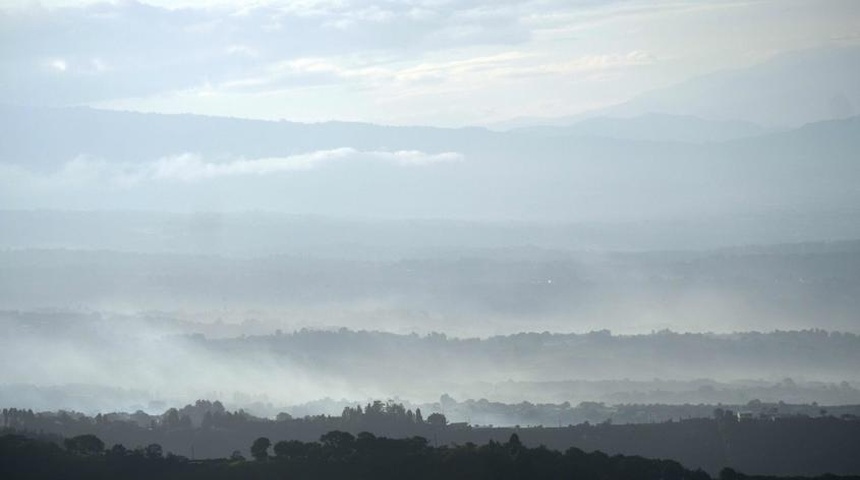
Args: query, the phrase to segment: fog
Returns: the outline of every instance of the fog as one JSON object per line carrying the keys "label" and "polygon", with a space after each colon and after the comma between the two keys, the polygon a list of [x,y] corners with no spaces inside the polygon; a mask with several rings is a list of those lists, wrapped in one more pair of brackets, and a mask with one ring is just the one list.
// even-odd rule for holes
{"label": "fog", "polygon": [[[350,248],[348,243],[322,247],[319,256],[301,250],[257,256],[221,256],[213,254],[134,252],[61,248],[11,249],[0,252],[2,264],[0,306],[5,310],[57,310],[134,315],[157,312],[206,325],[218,321],[233,325],[244,324],[256,334],[305,328],[347,328],[423,334],[438,331],[456,335],[482,336],[530,331],[582,332],[609,329],[617,333],[642,333],[665,329],[699,332],[821,328],[854,333],[860,270],[857,242],[847,241],[688,251],[634,252],[600,252],[553,250],[536,247],[454,248],[388,249],[378,246]],[[337,249],[351,251],[349,255],[337,256]]]}
{"label": "fog", "polygon": [[[206,398],[263,416],[332,414],[357,403],[389,399],[448,413],[451,420],[513,425],[529,420],[511,405],[548,403],[578,421],[625,404],[699,405],[746,404],[751,401],[836,405],[860,404],[860,132],[857,40],[829,6],[803,24],[815,42],[749,52],[742,63],[727,46],[698,63],[669,65],[681,50],[654,55],[641,49],[548,60],[544,42],[561,31],[534,27],[543,17],[507,24],[522,52],[492,35],[454,36],[441,20],[410,18],[425,30],[407,53],[390,40],[415,38],[408,31],[386,30],[391,39],[354,36],[355,18],[339,10],[334,38],[303,50],[292,44],[278,58],[254,32],[281,30],[260,19],[280,19],[303,30],[327,13],[300,14],[258,6],[203,27],[222,10],[171,9],[135,4],[21,9],[0,18],[0,62],[0,289],[0,404],[18,408],[161,412]],[[155,46],[127,45],[129,63],[139,62],[140,76],[129,73],[114,47],[97,54],[72,41],[69,52],[58,47],[69,28],[59,12],[93,28],[94,43],[106,42],[105,25],[136,17],[159,18],[177,53],[146,33]],[[608,92],[593,103],[584,93],[560,112],[549,93],[568,74],[585,90]],[[205,42],[187,40],[188,32],[218,30],[229,24],[236,39],[213,54]],[[354,57],[321,58],[334,50],[353,51]],[[498,97],[489,102],[479,87],[484,81]],[[154,57],[176,61],[174,76]],[[473,26],[471,20],[451,14],[453,25]],[[35,37],[56,49],[29,45]],[[329,112],[347,96],[338,116]],[[705,15],[682,8],[680,16]]]}
{"label": "fog", "polygon": [[367,331],[306,329],[262,335],[208,337],[191,332],[215,328],[159,316],[111,316],[62,312],[21,313],[3,312],[3,357],[6,364],[2,397],[10,403],[25,399],[44,408],[101,408],[157,410],[159,405],[184,404],[205,396],[268,415],[323,398],[339,399],[346,404],[377,398],[397,398],[416,403],[430,402],[447,392],[459,399],[479,398],[519,404],[527,391],[531,401],[576,404],[584,401],[689,403],[761,400],[766,401],[857,402],[857,335],[816,331],[763,334],[678,334],[666,331],[643,335],[612,335],[608,330],[577,335],[542,333],[460,338],[439,334],[395,334]]}
{"label": "fog", "polygon": [[[20,133],[4,144],[0,223],[0,310],[4,324],[2,402],[58,409],[152,411],[209,397],[268,416],[327,398],[341,404],[391,398],[428,405],[447,392],[462,400],[578,402],[708,402],[793,399],[799,402],[853,402],[854,394],[860,266],[856,119],[831,121],[775,133],[764,129],[746,138],[701,143],[633,140],[555,132],[415,129],[353,124],[301,125],[87,110],[4,108],[2,124]],[[732,332],[812,331],[850,332],[847,338],[820,333],[766,334],[761,339]],[[496,416],[496,424],[515,424],[518,418]],[[787,377],[801,386],[781,390]],[[547,397],[549,385],[568,385]],[[235,140],[254,133],[257,141]]]}
{"label": "fog", "polygon": [[[265,416],[284,411],[305,412],[320,399],[335,399],[325,412],[356,402],[392,398],[428,406],[446,392],[459,400],[484,399],[494,402],[720,403],[761,401],[833,404],[857,402],[857,312],[860,308],[860,245],[854,240],[809,241],[738,246],[687,225],[682,249],[670,232],[675,223],[566,225],[477,222],[331,219],[271,213],[217,214],[6,211],[0,217],[4,225],[0,258],[0,317],[4,334],[1,355],[5,365],[0,396],[4,403],[37,405],[46,409],[157,411],[208,397]],[[737,224],[747,239],[783,238],[788,226],[829,220],[787,216],[768,219],[777,226]],[[490,423],[516,425],[520,419],[495,416]]]}

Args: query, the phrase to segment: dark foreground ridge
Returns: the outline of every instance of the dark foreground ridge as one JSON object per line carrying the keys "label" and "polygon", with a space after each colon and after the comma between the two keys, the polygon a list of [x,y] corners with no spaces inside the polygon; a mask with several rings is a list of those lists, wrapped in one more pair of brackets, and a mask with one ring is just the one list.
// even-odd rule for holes
{"label": "dark foreground ridge", "polygon": [[219,402],[200,401],[180,409],[171,408],[161,416],[115,413],[90,417],[63,411],[35,413],[29,410],[3,409],[4,428],[0,433],[31,435],[35,432],[53,436],[55,444],[63,444],[62,440],[92,433],[108,445],[121,444],[131,448],[157,444],[164,451],[194,459],[215,459],[229,457],[234,451],[247,456],[254,439],[264,437],[279,441],[313,442],[332,431],[340,431],[356,437],[370,431],[376,436],[403,439],[419,437],[430,439],[434,446],[504,443],[514,434],[527,447],[545,446],[563,452],[572,447],[588,452],[671,460],[690,470],[701,470],[716,476],[726,467],[751,474],[781,476],[860,475],[860,418],[847,414],[837,417],[823,409],[815,418],[805,414],[771,415],[769,407],[757,414],[716,409],[713,417],[638,424],[615,424],[609,421],[556,427],[480,427],[461,422],[450,423],[443,414],[408,410],[398,403],[375,401],[365,406],[347,407],[340,416],[315,415],[297,419],[283,412],[273,419],[255,417],[243,411],[230,412]]}
{"label": "dark foreground ridge", "polygon": [[[456,446],[433,446],[423,437],[391,439],[363,432],[355,436],[343,431],[331,431],[320,438],[319,442],[281,441],[273,444],[267,437],[257,438],[250,447],[252,459],[246,459],[237,451],[227,459],[193,460],[170,453],[164,455],[161,445],[154,444],[130,450],[119,444],[107,449],[98,437],[88,434],[66,439],[62,447],[50,439],[11,434],[0,437],[0,474],[5,478],[28,479],[88,479],[149,478],[172,479],[269,479],[282,478],[305,479],[521,479],[554,479],[559,478],[598,479],[677,479],[704,480],[712,478],[701,470],[692,471],[673,461],[647,459],[636,456],[609,456],[601,452],[586,453],[573,447],[561,452],[544,447],[528,448],[521,443],[517,434],[512,434],[506,443],[492,441],[480,446],[472,443]],[[720,479],[773,478],[778,477],[750,477],[725,468],[720,474]],[[855,478],[827,476],[817,478]]]}

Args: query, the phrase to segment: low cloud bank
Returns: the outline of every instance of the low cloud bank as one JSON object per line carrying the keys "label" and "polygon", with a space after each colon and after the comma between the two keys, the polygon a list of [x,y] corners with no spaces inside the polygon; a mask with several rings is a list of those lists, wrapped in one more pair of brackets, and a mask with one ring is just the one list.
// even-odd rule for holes
{"label": "low cloud bank", "polygon": [[378,151],[362,151],[351,148],[338,148],[280,157],[250,158],[235,157],[208,158],[198,153],[187,152],[163,157],[149,162],[138,163],[113,162],[87,155],[80,155],[68,162],[58,171],[48,177],[39,177],[43,180],[74,184],[90,181],[109,181],[119,186],[128,186],[147,181],[169,181],[192,182],[224,177],[267,175],[312,170],[334,162],[355,161],[378,162],[405,167],[430,166],[435,164],[458,162],[464,159],[463,155],[456,152],[428,153],[416,150]]}

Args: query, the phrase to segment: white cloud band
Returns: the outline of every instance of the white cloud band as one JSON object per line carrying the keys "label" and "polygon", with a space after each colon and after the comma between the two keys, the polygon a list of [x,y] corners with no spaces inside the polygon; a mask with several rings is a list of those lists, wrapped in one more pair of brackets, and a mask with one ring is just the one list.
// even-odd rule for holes
{"label": "white cloud band", "polygon": [[126,187],[145,182],[196,182],[225,177],[260,176],[312,170],[334,162],[369,162],[384,163],[400,167],[419,167],[463,161],[464,156],[456,152],[428,153],[416,150],[381,151],[362,151],[351,148],[336,148],[280,157],[268,157],[252,159],[241,157],[210,159],[198,153],[184,153],[166,156],[148,162],[138,163],[117,163],[86,155],[81,155],[64,164],[62,168],[48,178],[40,178],[42,182],[70,185],[99,182],[121,187]]}

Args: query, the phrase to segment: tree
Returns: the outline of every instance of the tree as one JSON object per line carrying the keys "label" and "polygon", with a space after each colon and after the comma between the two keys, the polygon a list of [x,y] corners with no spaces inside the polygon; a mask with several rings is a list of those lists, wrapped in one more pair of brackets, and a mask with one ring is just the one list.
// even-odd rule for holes
{"label": "tree", "polygon": [[178,410],[175,408],[170,408],[163,416],[163,423],[166,427],[171,428],[175,428],[180,426],[180,416]]}
{"label": "tree", "polygon": [[331,431],[321,436],[320,440],[323,445],[331,448],[337,451],[344,451],[350,449],[353,445],[355,441],[355,437],[351,433],[335,430],[337,431]]}
{"label": "tree", "polygon": [[163,458],[163,450],[161,445],[157,443],[153,443],[146,446],[144,453],[145,457],[149,459],[159,459]]}
{"label": "tree", "polygon": [[251,455],[258,461],[265,461],[268,457],[268,450],[271,445],[271,441],[265,437],[258,437],[253,443],[251,447]]}
{"label": "tree", "polygon": [[447,419],[443,414],[439,413],[433,413],[427,417],[427,423],[432,426],[437,427],[443,427],[447,425]]}
{"label": "tree", "polygon": [[522,444],[520,439],[517,433],[512,433],[507,444],[510,448],[518,448],[516,449],[522,448]]}
{"label": "tree", "polygon": [[70,452],[81,455],[98,455],[102,453],[104,449],[104,442],[96,436],[92,434],[85,434],[69,438],[64,440],[64,447]]}
{"label": "tree", "polygon": [[125,457],[128,453],[128,449],[124,445],[120,444],[114,444],[110,449],[106,451],[106,456],[113,458],[121,458]]}
{"label": "tree", "polygon": [[273,450],[276,457],[280,459],[294,459],[303,457],[307,454],[308,444],[297,440],[290,440],[288,441],[279,441],[274,445]]}
{"label": "tree", "polygon": [[719,480],[733,480],[737,479],[741,477],[734,469],[726,467],[722,469],[719,473]]}
{"label": "tree", "polygon": [[356,440],[354,436],[348,432],[338,431],[331,431],[321,436],[320,439],[324,449],[332,458],[341,459],[348,457],[354,450]]}

